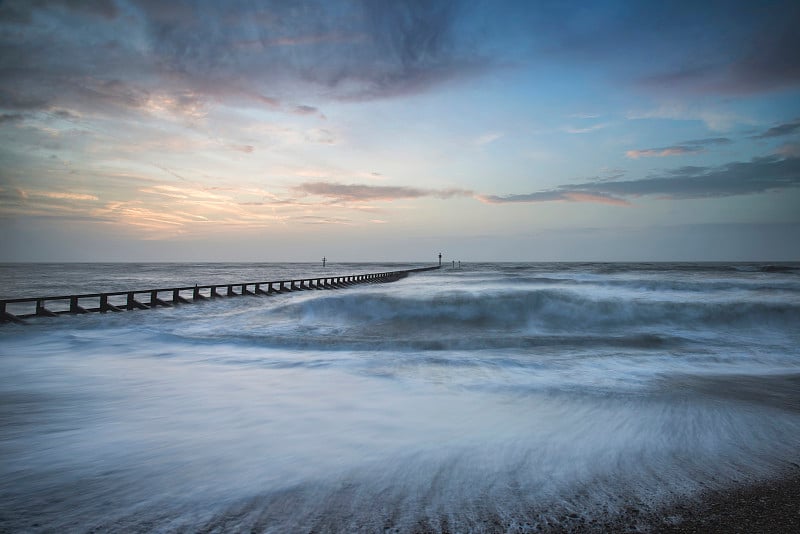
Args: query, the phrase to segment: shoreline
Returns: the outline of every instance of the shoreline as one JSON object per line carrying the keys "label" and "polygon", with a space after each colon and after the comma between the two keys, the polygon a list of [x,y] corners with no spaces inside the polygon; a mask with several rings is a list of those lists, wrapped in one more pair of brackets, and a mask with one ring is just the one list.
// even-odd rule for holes
{"label": "shoreline", "polygon": [[[640,508],[633,504],[616,513],[593,518],[582,517],[577,513],[562,513],[535,526],[514,524],[498,516],[484,518],[482,528],[470,531],[492,533],[496,532],[597,533],[615,532],[624,533],[677,534],[777,533],[800,532],[800,465],[772,478],[739,483],[723,489],[711,489],[677,499],[673,502],[657,509]],[[0,514],[0,534],[20,531],[43,532],[53,530],[44,520]],[[395,525],[391,531],[419,534],[454,533],[445,516],[439,522],[422,519],[408,529]],[[139,532],[146,531],[138,521],[128,524],[124,522],[101,526],[114,532],[126,531]],[[333,525],[325,523],[325,518],[317,518],[323,520],[306,526],[301,530],[311,532],[326,532]],[[224,513],[222,519],[216,517],[195,527],[199,530],[213,530],[212,526],[226,521]],[[254,531],[269,531],[271,526],[269,520],[265,523],[256,521]],[[80,530],[93,530],[90,521],[76,528]],[[162,520],[169,522],[166,517],[159,517],[156,524],[144,523],[152,527]],[[251,501],[246,507],[254,506]],[[240,519],[235,513],[233,518]]]}
{"label": "shoreline", "polygon": [[[577,514],[562,515],[556,523],[542,525],[533,531],[552,534],[571,533],[604,533],[609,532],[663,534],[722,534],[737,533],[782,534],[790,532],[800,532],[800,465],[793,463],[789,469],[772,477],[734,484],[725,488],[709,489],[693,495],[687,495],[656,509],[643,509],[631,504],[620,512],[587,520]],[[508,532],[507,525],[496,524],[488,532]],[[434,533],[429,529],[420,529],[413,532]]]}
{"label": "shoreline", "polygon": [[741,483],[728,488],[704,491],[689,502],[679,502],[663,508],[651,522],[651,533],[712,533],[749,532],[772,533],[800,532],[800,466],[794,463],[792,468],[775,477],[750,483]]}

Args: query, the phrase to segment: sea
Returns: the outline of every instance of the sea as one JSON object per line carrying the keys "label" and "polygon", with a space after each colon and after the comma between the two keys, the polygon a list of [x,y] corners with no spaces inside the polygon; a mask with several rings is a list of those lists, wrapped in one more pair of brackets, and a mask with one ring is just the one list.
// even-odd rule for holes
{"label": "sea", "polygon": [[[656,511],[709,490],[777,476],[800,463],[800,263],[473,263],[463,262],[391,282],[257,297],[222,298],[191,305],[116,313],[31,318],[24,324],[0,323],[0,532],[520,532],[589,526],[614,515]],[[153,264],[0,264],[0,298],[46,296],[369,273],[427,266],[423,264]]]}

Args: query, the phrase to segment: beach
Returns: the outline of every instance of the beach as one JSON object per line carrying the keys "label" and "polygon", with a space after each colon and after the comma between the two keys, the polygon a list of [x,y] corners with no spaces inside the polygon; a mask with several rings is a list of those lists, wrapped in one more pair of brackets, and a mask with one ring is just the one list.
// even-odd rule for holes
{"label": "beach", "polygon": [[[796,524],[800,428],[800,267],[796,264],[466,264],[412,275],[396,282],[262,296],[223,298],[173,308],[35,318],[0,329],[0,531],[211,532],[511,532],[630,531],[675,532],[786,531]],[[302,264],[141,264],[5,265],[0,270],[4,298],[283,279],[389,271],[422,266],[407,264],[312,265]]]}
{"label": "beach", "polygon": [[665,511],[653,531],[667,533],[693,533],[768,532],[775,533],[800,531],[800,470],[795,467],[779,478],[736,487],[719,491],[711,491],[701,496],[698,501],[675,506]]}

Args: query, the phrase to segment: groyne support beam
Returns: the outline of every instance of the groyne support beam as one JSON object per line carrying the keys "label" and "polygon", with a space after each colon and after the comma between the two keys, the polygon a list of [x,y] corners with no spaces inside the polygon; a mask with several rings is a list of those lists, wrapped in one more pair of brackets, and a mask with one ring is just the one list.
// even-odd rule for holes
{"label": "groyne support beam", "polygon": [[[43,297],[6,299],[0,300],[0,323],[23,322],[25,318],[83,314],[94,312],[100,313],[130,311],[141,309],[154,309],[158,307],[170,307],[212,299],[240,296],[271,296],[294,291],[333,289],[344,288],[359,284],[392,282],[403,278],[412,273],[439,269],[439,265],[398,271],[315,278],[302,278],[287,280],[211,285],[129,291]],[[171,293],[171,301],[164,300],[158,295]],[[180,292],[191,292],[191,299],[185,298]],[[27,307],[29,311],[24,313],[16,311]],[[225,294],[218,293],[217,288],[226,290]],[[208,297],[202,293],[208,289]],[[62,304],[56,304],[60,301],[69,304]],[[98,307],[93,306],[99,301]]]}

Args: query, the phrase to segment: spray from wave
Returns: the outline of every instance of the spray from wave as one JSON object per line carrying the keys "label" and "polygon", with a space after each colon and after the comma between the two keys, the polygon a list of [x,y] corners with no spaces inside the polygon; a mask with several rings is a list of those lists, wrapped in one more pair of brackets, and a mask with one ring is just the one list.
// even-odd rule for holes
{"label": "spray from wave", "polygon": [[795,444],[800,441],[800,280],[794,272],[734,266],[517,265],[481,266],[411,277],[391,285],[304,292],[261,298],[222,299],[189,307],[98,317],[68,317],[0,330],[0,501],[0,530],[23,531],[373,531],[473,532],[602,529],[603,521],[636,510],[643,514],[700,490],[772,475],[798,460]]}

